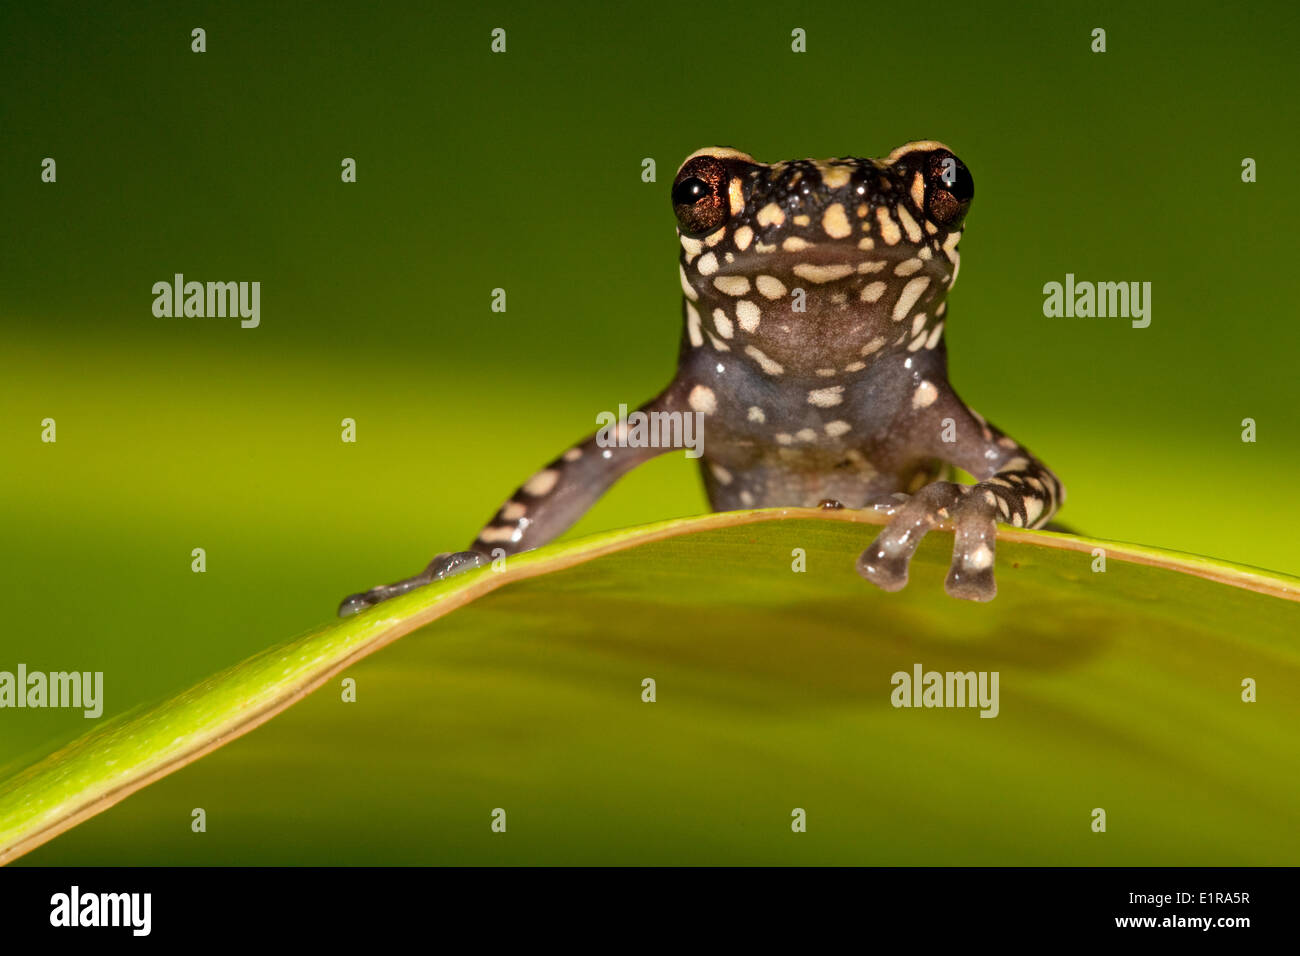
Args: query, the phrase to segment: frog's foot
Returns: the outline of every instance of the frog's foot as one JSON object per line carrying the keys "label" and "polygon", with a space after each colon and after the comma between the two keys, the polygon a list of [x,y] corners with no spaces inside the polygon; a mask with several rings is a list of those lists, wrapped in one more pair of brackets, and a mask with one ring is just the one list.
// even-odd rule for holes
{"label": "frog's foot", "polygon": [[971,486],[941,481],[929,484],[903,502],[894,510],[886,527],[859,558],[857,568],[863,577],[888,591],[898,591],[907,584],[909,563],[924,535],[943,521],[952,521],[955,528],[953,557],[944,588],[951,597],[986,602],[997,594],[993,572],[999,495],[1007,491],[1007,487],[983,483]]}
{"label": "frog's foot", "polygon": [[337,612],[340,617],[351,616],[379,603],[435,581],[441,580],[483,565],[491,561],[490,556],[473,551],[438,554],[420,574],[388,585],[377,586],[367,591],[350,595],[341,602]]}

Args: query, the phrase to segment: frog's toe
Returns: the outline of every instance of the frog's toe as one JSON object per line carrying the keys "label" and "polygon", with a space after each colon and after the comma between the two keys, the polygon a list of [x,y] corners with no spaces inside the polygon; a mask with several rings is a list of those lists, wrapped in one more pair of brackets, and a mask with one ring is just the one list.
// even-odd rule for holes
{"label": "frog's toe", "polygon": [[428,581],[442,580],[488,564],[491,560],[491,556],[475,551],[462,551],[451,553],[443,553],[435,557],[426,568],[422,575],[427,577]]}
{"label": "frog's toe", "polygon": [[885,527],[868,548],[860,556],[857,563],[858,574],[887,591],[898,591],[907,584],[909,563],[925,533],[937,525],[961,499],[963,492],[961,486],[948,482],[933,482],[900,503],[894,499],[898,506]]}
{"label": "frog's toe", "polygon": [[376,603],[378,599],[371,596],[369,592],[359,592],[350,595],[343,599],[338,608],[337,615],[341,617],[348,617],[361,612]]}
{"label": "frog's toe", "polygon": [[993,547],[982,545],[967,552],[955,548],[952,562],[945,581],[945,590],[952,598],[982,602],[990,601],[996,596],[997,590],[993,567]]}
{"label": "frog's toe", "polygon": [[991,569],[973,570],[954,561],[945,580],[945,589],[949,596],[957,599],[981,602],[991,601],[996,595],[997,591],[995,578]]}
{"label": "frog's toe", "polygon": [[996,526],[995,507],[981,491],[967,495],[956,510],[954,544],[951,564],[945,583],[945,591],[954,598],[984,602],[992,600],[997,592],[994,570],[996,542]]}
{"label": "frog's toe", "polygon": [[390,585],[376,586],[366,591],[350,595],[341,602],[337,612],[340,617],[352,616],[377,604],[406,592],[427,582],[422,574]]}
{"label": "frog's toe", "polygon": [[911,554],[902,554],[892,549],[878,537],[859,557],[857,563],[857,570],[862,577],[887,591],[897,591],[906,586],[908,579],[908,564]]}
{"label": "frog's toe", "polygon": [[489,556],[472,551],[438,554],[421,573],[393,584],[377,586],[367,591],[350,595],[340,603],[337,614],[341,617],[351,616],[379,603],[435,581],[444,579],[484,565],[491,560]]}

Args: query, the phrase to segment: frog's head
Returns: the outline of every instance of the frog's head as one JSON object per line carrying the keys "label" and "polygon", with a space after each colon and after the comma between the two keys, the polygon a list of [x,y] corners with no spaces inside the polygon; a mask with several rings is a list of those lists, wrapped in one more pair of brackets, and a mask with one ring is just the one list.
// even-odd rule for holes
{"label": "frog's head", "polygon": [[940,339],[944,299],[958,272],[957,242],[975,189],[968,168],[943,144],[925,140],[900,147],[883,160],[849,158],[761,164],[745,153],[722,147],[701,149],[687,158],[677,173],[671,194],[682,248],[681,267],[688,336],[696,347],[708,338],[716,349],[760,350],[774,365],[833,364],[852,354],[854,360],[894,346],[932,347]]}

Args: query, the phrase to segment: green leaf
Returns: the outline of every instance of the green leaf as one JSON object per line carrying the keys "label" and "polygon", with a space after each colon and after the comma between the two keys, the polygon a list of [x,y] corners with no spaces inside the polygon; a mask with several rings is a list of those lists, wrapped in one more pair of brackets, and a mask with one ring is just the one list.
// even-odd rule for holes
{"label": "green leaf", "polygon": [[[323,693],[243,743],[191,769],[230,793],[226,824],[273,827],[294,801],[316,801],[317,814],[259,857],[265,862],[410,862],[1289,863],[1299,855],[1300,580],[1202,558],[1070,536],[1004,529],[998,543],[999,598],[985,606],[955,601],[941,592],[952,537],[932,533],[918,552],[908,589],[887,595],[857,577],[853,561],[874,533],[859,513],[784,509],[677,520],[560,543],[407,595],[252,657],[160,705],[114,719],[0,784],[0,863],[9,861],[269,720],[382,646],[423,627],[424,634],[357,668],[360,704]],[[999,672],[999,716],[983,720],[976,709],[894,708],[891,675],[923,670]],[[161,811],[143,796],[105,817],[97,837],[112,846],[133,805],[146,821]],[[487,813],[508,804],[514,841],[493,843]],[[789,830],[795,807],[807,810],[808,833]],[[1107,810],[1107,833],[1092,833],[1092,811]],[[656,702],[641,701],[643,678],[656,681]],[[1241,700],[1245,678],[1256,681],[1258,702]],[[791,571],[795,547],[806,552],[806,573]],[[1095,571],[1094,548],[1105,549],[1105,572]],[[204,862],[191,840],[184,859]]]}

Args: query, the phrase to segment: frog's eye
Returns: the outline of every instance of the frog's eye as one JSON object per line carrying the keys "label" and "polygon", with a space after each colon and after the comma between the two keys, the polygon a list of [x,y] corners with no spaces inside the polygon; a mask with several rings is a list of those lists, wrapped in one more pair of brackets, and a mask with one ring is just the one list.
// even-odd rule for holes
{"label": "frog's eye", "polygon": [[690,177],[674,185],[673,194],[674,205],[693,205],[697,202],[711,196],[713,192],[711,187],[701,179],[694,177]]}
{"label": "frog's eye", "polygon": [[959,225],[968,211],[974,192],[973,179],[967,167],[955,156],[946,150],[940,150],[927,155],[924,167],[926,181],[924,213],[936,224],[952,228]]}
{"label": "frog's eye", "polygon": [[679,173],[672,190],[672,199],[675,213],[682,231],[688,235],[697,236],[712,232],[722,225],[728,214],[728,202],[725,190],[727,171],[723,164],[714,157],[702,156],[686,164]]}

